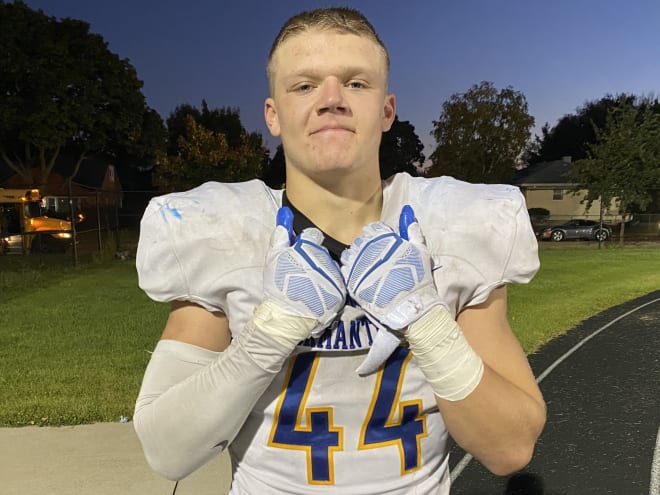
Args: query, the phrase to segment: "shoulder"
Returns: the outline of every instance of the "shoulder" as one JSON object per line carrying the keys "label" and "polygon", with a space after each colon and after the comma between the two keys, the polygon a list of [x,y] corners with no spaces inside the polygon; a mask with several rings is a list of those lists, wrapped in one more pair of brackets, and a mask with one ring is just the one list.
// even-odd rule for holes
{"label": "shoulder", "polygon": [[241,267],[262,261],[264,247],[274,226],[275,214],[281,200],[281,191],[270,190],[262,181],[254,180],[241,183],[225,183],[209,182],[188,191],[169,194],[153,198],[146,209],[140,225],[140,236],[136,259],[140,287],[153,299],[159,301],[186,300],[197,303],[212,311],[224,310],[219,284],[224,274],[240,271]]}
{"label": "shoulder", "polygon": [[524,197],[517,187],[504,184],[472,184],[449,177],[431,178],[415,178],[401,174],[394,177],[391,184],[402,202],[407,200],[414,210],[434,259],[436,284],[446,300],[450,300],[456,312],[467,306],[484,302],[493,289],[506,283],[527,283],[539,269],[537,243],[529,218]]}
{"label": "shoulder", "polygon": [[271,231],[274,218],[271,213],[277,209],[281,200],[281,191],[272,190],[259,180],[237,183],[225,183],[209,182],[188,191],[168,194],[152,198],[141,221],[141,233],[140,244],[169,240],[181,248],[191,247],[192,243],[202,240],[212,240],[223,245],[230,245],[236,242],[236,238],[243,239],[262,236],[262,230]]}
{"label": "shoulder", "polygon": [[388,201],[389,217],[399,214],[402,204],[410,204],[414,209],[416,216],[426,235],[433,233],[470,235],[488,238],[492,236],[501,239],[515,235],[519,228],[531,228],[524,198],[518,187],[504,184],[473,184],[447,177],[430,178],[412,177],[407,174],[397,174],[385,187],[385,194],[394,201]]}
{"label": "shoulder", "polygon": [[252,203],[256,205],[272,203],[279,192],[271,190],[262,182],[258,180],[253,180],[247,182],[229,183],[208,182],[187,191],[171,193],[155,197],[149,202],[142,221],[150,222],[155,215],[165,222],[172,218],[178,220],[191,220],[204,218],[209,219],[209,215],[220,213],[224,215],[238,215],[245,214],[238,208]]}
{"label": "shoulder", "polygon": [[516,212],[525,205],[524,198],[518,187],[505,184],[478,184],[465,182],[446,176],[434,178],[416,177],[404,173],[393,176],[385,184],[384,189],[393,195],[407,197],[410,202],[417,205],[421,213],[442,213],[454,215],[482,215],[488,213],[483,206],[496,204],[504,208],[509,212]]}

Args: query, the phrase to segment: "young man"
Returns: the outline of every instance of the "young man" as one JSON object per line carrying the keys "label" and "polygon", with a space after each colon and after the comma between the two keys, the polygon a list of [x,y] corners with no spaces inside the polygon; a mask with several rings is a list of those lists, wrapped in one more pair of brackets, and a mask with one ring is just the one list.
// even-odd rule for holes
{"label": "young man", "polygon": [[521,194],[514,187],[471,185],[448,178],[424,179],[401,174],[381,183],[378,155],[381,133],[388,130],[395,116],[395,97],[387,91],[389,61],[386,49],[367,20],[353,9],[323,9],[300,14],[287,22],[274,42],[267,65],[271,96],[265,101],[265,118],[272,135],[281,137],[286,157],[286,192],[271,190],[258,180],[237,184],[208,183],[188,192],[154,198],[144,215],[137,262],[141,287],[155,300],[171,302],[172,311],[146,371],[134,414],[135,426],[150,465],[163,476],[177,481],[228,447],[233,463],[232,494],[388,493],[448,494],[448,434],[495,474],[506,474],[526,466],[545,421],[545,406],[526,359],[509,326],[506,313],[506,283],[527,283],[538,269],[537,247]]}

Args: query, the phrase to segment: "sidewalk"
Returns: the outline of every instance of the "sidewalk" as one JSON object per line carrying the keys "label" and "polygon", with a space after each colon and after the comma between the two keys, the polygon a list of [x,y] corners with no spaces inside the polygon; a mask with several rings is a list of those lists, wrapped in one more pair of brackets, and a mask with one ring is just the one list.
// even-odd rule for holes
{"label": "sidewalk", "polygon": [[[71,427],[40,427],[0,428],[0,495],[171,495],[175,484],[154,474],[146,463],[132,423],[100,423]],[[231,473],[229,457],[223,454],[178,484],[176,495],[224,495],[228,492]]]}

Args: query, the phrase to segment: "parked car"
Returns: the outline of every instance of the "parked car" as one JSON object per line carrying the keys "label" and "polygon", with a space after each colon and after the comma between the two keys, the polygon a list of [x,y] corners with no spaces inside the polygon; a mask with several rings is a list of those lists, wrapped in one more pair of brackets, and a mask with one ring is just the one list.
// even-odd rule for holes
{"label": "parked car", "polygon": [[612,231],[610,227],[597,221],[580,219],[573,219],[563,224],[545,228],[540,235],[543,240],[549,240],[557,242],[569,239],[578,239],[604,241],[611,237]]}

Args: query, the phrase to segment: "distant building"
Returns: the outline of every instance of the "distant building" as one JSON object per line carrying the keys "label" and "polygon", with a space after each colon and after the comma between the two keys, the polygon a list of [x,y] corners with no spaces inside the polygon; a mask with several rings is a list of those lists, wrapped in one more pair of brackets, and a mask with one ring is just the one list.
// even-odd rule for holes
{"label": "distant building", "polygon": [[[571,156],[567,156],[559,160],[538,163],[519,171],[514,183],[519,187],[525,196],[528,209],[535,208],[543,208],[550,212],[549,220],[555,221],[579,218],[598,219],[600,215],[601,203],[599,199],[594,201],[588,210],[584,201],[588,190],[576,190],[577,184],[570,179],[569,174],[572,164]],[[618,208],[618,201],[614,200],[609,208],[603,211],[603,220],[609,223],[619,223],[622,218]]]}
{"label": "distant building", "polygon": [[[115,210],[121,207],[123,194],[122,186],[115,166],[110,159],[96,156],[86,159],[81,165],[78,171],[69,184],[68,179],[74,171],[76,160],[65,156],[59,156],[46,184],[39,186],[43,200],[43,205],[50,216],[65,218],[69,216],[71,210],[70,201],[72,201],[75,213],[84,212],[86,218],[96,217],[102,211]],[[35,179],[32,184],[25,184],[24,178],[17,174],[9,173],[5,171],[0,177],[0,186],[8,188],[35,187],[39,181]],[[39,176],[39,171],[35,169],[34,174],[35,178]]]}
{"label": "distant building", "polygon": [[117,170],[111,159],[100,156],[94,156],[86,159],[81,165],[78,171],[69,184],[68,179],[74,171],[76,159],[64,156],[59,156],[45,184],[40,184],[37,176],[30,184],[26,184],[24,178],[18,174],[10,174],[4,173],[0,182],[0,187],[12,188],[31,187],[39,187],[43,199],[42,204],[46,216],[65,219],[70,219],[72,207],[74,216],[79,219],[93,219],[96,224],[103,222],[106,226],[115,225],[117,221],[117,211],[122,205],[123,192],[121,183],[117,174]]}

